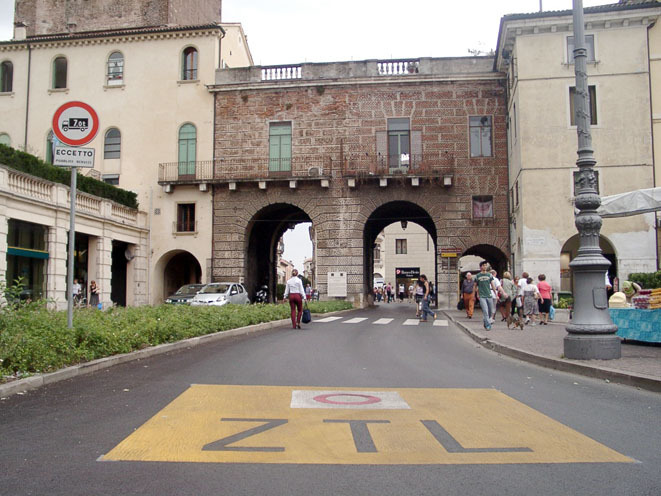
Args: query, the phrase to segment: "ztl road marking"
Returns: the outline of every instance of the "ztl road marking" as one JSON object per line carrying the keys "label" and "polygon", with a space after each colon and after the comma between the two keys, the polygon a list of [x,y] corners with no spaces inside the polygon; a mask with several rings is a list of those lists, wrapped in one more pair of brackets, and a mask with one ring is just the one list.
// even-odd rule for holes
{"label": "ztl road marking", "polygon": [[362,390],[354,388],[319,389],[302,387],[193,385],[108,453],[100,460],[164,462],[309,464],[436,464],[629,463],[634,461],[494,389],[395,389],[373,388]]}

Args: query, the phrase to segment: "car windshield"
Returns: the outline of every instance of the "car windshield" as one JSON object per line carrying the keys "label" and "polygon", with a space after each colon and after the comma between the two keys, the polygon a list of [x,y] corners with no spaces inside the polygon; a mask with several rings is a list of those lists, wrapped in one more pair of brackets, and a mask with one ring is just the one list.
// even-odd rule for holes
{"label": "car windshield", "polygon": [[229,288],[229,284],[209,284],[211,285],[206,285],[201,291],[201,293],[206,294],[212,294],[223,293],[227,292]]}
{"label": "car windshield", "polygon": [[176,292],[176,295],[195,295],[202,287],[202,285],[186,285],[182,287]]}

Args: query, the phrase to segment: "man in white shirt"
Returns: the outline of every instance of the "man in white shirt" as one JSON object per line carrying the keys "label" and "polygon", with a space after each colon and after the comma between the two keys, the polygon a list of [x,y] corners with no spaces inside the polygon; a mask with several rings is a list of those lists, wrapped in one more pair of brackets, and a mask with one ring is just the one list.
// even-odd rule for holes
{"label": "man in white shirt", "polygon": [[302,329],[300,324],[301,320],[303,307],[303,301],[306,301],[306,294],[301,280],[298,276],[298,270],[294,269],[292,272],[292,276],[286,283],[285,291],[283,301],[288,299],[290,304],[291,312],[292,327],[295,328]]}

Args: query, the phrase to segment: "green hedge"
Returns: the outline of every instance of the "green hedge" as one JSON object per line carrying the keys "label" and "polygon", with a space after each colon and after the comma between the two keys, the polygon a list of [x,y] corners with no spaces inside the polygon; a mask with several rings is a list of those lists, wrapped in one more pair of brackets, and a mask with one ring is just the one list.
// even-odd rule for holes
{"label": "green hedge", "polygon": [[661,288],[661,270],[656,272],[648,273],[633,273],[629,274],[629,281],[635,282],[645,289],[652,289]]}
{"label": "green hedge", "polygon": [[[13,169],[54,182],[70,186],[71,173],[68,168],[56,167],[49,164],[30,154],[16,150],[0,143],[0,163]],[[77,190],[93,195],[111,200],[131,208],[138,208],[137,193],[121,189],[98,180],[78,174],[77,179]]]}
{"label": "green hedge", "polygon": [[[67,328],[67,311],[48,311],[43,303],[33,303],[16,308],[6,307],[0,311],[0,373],[4,378],[19,377],[35,373],[47,372],[78,363],[122,353],[126,353],[147,347],[259,323],[288,318],[290,314],[290,306],[285,304],[229,305],[221,307],[192,307],[184,305],[165,305],[122,308],[118,307],[103,311],[92,309],[76,309],[74,315],[74,325],[72,329]],[[352,308],[351,304],[343,301],[309,302],[310,310],[315,314]]]}

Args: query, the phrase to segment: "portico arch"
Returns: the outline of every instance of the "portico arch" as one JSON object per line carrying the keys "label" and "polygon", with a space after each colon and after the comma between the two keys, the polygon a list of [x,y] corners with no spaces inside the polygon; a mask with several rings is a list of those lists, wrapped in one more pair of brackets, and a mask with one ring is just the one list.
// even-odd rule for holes
{"label": "portico arch", "polygon": [[[433,242],[434,267],[437,267],[437,229],[432,217],[425,208],[413,202],[402,200],[397,200],[382,204],[373,211],[366,220],[363,233],[364,252],[364,268],[363,272],[364,280],[363,286],[365,295],[369,295],[372,291],[374,278],[374,246],[378,235],[386,227],[397,222],[403,223],[403,227],[409,223],[417,224],[426,230]],[[438,288],[437,279],[437,270],[432,274],[425,274]],[[393,276],[385,273],[385,279]]]}
{"label": "portico arch", "polygon": [[271,302],[276,294],[278,254],[278,242],[286,230],[302,222],[312,222],[310,216],[298,206],[288,203],[276,203],[265,206],[253,215],[248,224],[246,231],[246,271],[245,286],[252,298],[261,285],[268,286]]}
{"label": "portico arch", "polygon": [[157,274],[163,274],[162,281],[162,286],[159,288],[154,288],[154,295],[156,302],[161,302],[170,295],[174,293],[177,289],[186,284],[201,283],[202,272],[200,264],[194,255],[187,251],[183,250],[173,250],[164,254],[155,265],[155,270]]}

